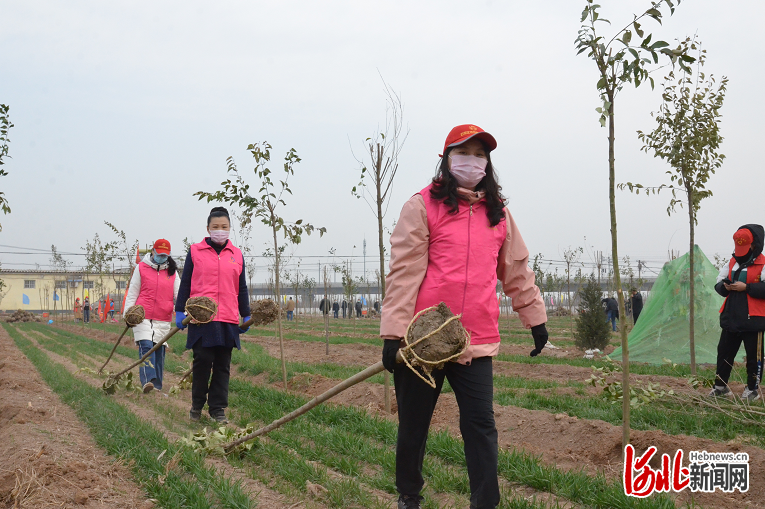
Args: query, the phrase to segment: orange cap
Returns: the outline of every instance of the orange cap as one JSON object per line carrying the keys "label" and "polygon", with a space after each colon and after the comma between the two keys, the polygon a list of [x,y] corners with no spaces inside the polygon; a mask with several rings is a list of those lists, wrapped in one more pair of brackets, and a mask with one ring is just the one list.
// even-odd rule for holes
{"label": "orange cap", "polygon": [[153,248],[156,253],[169,255],[171,252],[170,242],[164,239],[158,239],[154,244]]}
{"label": "orange cap", "polygon": [[474,137],[484,142],[489,152],[497,148],[497,142],[493,136],[476,125],[468,124],[455,126],[450,132],[446,139],[443,151],[444,154],[449,147],[457,146]]}
{"label": "orange cap", "polygon": [[734,233],[733,238],[735,245],[735,256],[743,256],[747,254],[753,241],[753,236],[751,231],[747,228],[741,228]]}

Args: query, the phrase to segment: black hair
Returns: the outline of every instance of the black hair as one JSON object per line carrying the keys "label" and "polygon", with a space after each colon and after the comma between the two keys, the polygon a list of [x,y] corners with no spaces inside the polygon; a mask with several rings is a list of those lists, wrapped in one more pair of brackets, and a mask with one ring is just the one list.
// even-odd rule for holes
{"label": "black hair", "polygon": [[230,218],[228,210],[224,207],[220,206],[219,207],[215,207],[211,210],[207,220],[208,227],[213,218],[220,217],[226,217],[230,223]]}
{"label": "black hair", "polygon": [[168,275],[170,276],[174,275],[177,271],[177,265],[175,261],[172,257],[168,256],[167,261],[168,269],[167,267]]}
{"label": "black hair", "polygon": [[[440,200],[450,207],[449,213],[454,214],[458,213],[458,205],[459,195],[457,191],[458,183],[449,171],[448,164],[449,153],[456,147],[449,147],[445,152],[438,166],[436,175],[433,179],[430,194],[433,199]],[[504,210],[506,199],[501,193],[501,187],[497,181],[495,172],[491,160],[490,152],[486,150],[487,163],[485,177],[476,185],[476,190],[484,191],[488,210],[487,214],[491,226],[496,226],[505,217]]]}

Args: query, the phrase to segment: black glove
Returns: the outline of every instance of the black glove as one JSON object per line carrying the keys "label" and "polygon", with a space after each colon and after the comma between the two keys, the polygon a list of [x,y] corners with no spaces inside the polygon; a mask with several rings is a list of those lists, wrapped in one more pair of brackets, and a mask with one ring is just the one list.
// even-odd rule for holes
{"label": "black glove", "polygon": [[530,356],[533,357],[537,356],[542,350],[546,344],[548,340],[548,334],[544,323],[531,328],[532,337],[533,337],[535,345],[535,349],[531,351]]}
{"label": "black glove", "polygon": [[396,339],[395,340],[387,339],[386,338],[382,354],[382,359],[383,365],[389,372],[393,373],[396,363],[396,356],[401,344],[400,340]]}

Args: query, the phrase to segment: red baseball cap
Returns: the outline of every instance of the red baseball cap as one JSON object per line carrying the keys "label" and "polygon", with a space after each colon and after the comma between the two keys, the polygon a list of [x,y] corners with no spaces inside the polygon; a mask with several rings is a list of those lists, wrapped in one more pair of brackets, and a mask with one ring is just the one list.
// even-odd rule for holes
{"label": "red baseball cap", "polygon": [[747,228],[741,228],[734,233],[733,238],[735,245],[735,256],[742,256],[746,255],[749,251],[753,240],[753,235],[751,231]]}
{"label": "red baseball cap", "polygon": [[171,252],[171,247],[169,241],[162,239],[158,239],[154,244],[153,248],[156,253],[169,255]]}
{"label": "red baseball cap", "polygon": [[493,136],[476,125],[470,124],[463,124],[455,127],[451,130],[446,139],[443,151],[444,154],[449,147],[457,146],[474,137],[484,142],[489,152],[497,148],[497,142]]}

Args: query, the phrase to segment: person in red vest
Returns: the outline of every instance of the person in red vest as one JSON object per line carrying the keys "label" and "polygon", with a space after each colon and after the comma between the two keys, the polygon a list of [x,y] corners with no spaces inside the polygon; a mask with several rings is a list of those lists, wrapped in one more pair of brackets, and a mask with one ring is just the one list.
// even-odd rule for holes
{"label": "person in red vest", "polygon": [[189,415],[192,421],[198,421],[206,403],[210,417],[219,423],[228,423],[224,410],[228,407],[228,394],[232,351],[234,347],[241,349],[239,335],[248,329],[240,329],[240,315],[245,322],[250,318],[250,310],[244,259],[240,250],[229,241],[230,219],[228,211],[223,207],[214,207],[207,218],[207,231],[209,235],[201,242],[192,245],[186,257],[176,307],[176,326],[183,330],[186,326],[181,322],[186,318],[185,311],[186,301],[191,297],[207,296],[218,303],[218,311],[211,322],[204,324],[192,324],[188,331],[186,349],[193,349],[192,380],[192,403]]}
{"label": "person in red vest", "polygon": [[727,386],[735,358],[743,341],[746,353],[747,384],[741,396],[745,400],[752,402],[761,398],[759,383],[762,377],[763,335],[765,328],[765,284],[762,280],[762,272],[765,265],[765,257],[762,253],[765,236],[765,231],[760,224],[745,224],[733,234],[734,246],[734,253],[728,264],[721,269],[715,289],[725,300],[720,310],[721,336],[718,345],[717,368],[714,387],[710,393],[711,397],[723,396],[732,397],[732,390]]}
{"label": "person in red vest", "polygon": [[[173,306],[179,291],[180,279],[177,275],[177,266],[171,255],[171,245],[166,239],[159,239],[154,243],[152,251],[146,254],[133,272],[125,301],[125,310],[137,304],[143,306],[145,311],[145,320],[132,328],[134,339],[139,349],[139,358],[145,354],[170,331],[173,319]],[[163,345],[148,358],[139,368],[140,379],[144,393],[162,389],[165,354],[166,347]]]}
{"label": "person in red vest", "polygon": [[[507,209],[489,154],[498,146],[494,137],[474,124],[454,127],[447,137],[437,172],[430,185],[406,201],[391,237],[390,271],[386,278],[386,294],[382,307],[380,334],[385,340],[382,357],[384,366],[393,373],[398,407],[399,426],[396,453],[396,486],[399,493],[398,509],[415,509],[420,507],[423,483],[422,468],[429,425],[445,378],[449,381],[459,406],[460,422],[471,492],[470,505],[472,509],[495,508],[500,501],[498,478],[498,439],[493,410],[493,358],[499,351],[497,280],[501,282],[504,293],[510,297],[524,327],[531,330],[535,346],[531,356],[539,355],[547,342],[545,305],[528,264],[529,252],[512,217]],[[462,314],[461,321],[471,336],[471,345],[460,358],[432,372],[437,388],[431,388],[404,364],[396,365],[395,359],[408,325],[416,313],[444,301],[454,314]]]}

